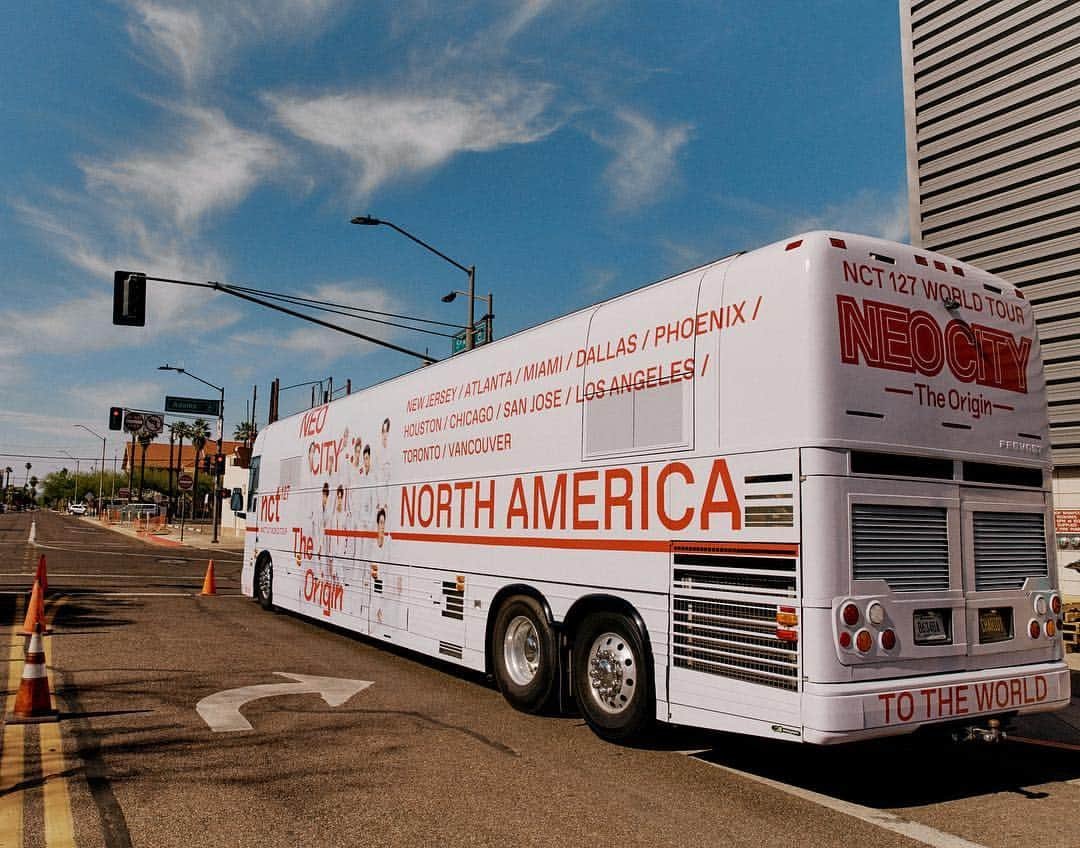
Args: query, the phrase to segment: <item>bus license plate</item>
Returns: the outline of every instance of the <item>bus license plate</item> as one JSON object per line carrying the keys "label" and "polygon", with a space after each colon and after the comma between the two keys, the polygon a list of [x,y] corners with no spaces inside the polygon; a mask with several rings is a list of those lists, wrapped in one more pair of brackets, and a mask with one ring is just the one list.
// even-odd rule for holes
{"label": "bus license plate", "polygon": [[1008,640],[1012,637],[1010,624],[1011,620],[1011,610],[1004,610],[997,608],[984,608],[979,610],[979,643],[990,643]]}
{"label": "bus license plate", "polygon": [[916,644],[946,644],[951,641],[944,610],[915,610],[913,622],[914,628],[914,640]]}

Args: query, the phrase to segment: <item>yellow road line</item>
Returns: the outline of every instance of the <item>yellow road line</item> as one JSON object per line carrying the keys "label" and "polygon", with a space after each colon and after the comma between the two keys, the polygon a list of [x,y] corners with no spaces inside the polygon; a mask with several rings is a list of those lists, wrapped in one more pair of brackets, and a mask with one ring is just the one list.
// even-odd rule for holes
{"label": "yellow road line", "polygon": [[[23,820],[24,790],[13,791],[25,778],[25,725],[8,725],[3,726],[3,747],[0,751],[0,832],[9,836],[11,845],[21,846],[23,838]],[[15,620],[10,627],[12,640],[9,650],[9,667],[7,681],[7,696],[5,700],[5,714],[12,711],[23,670],[23,663],[18,661],[23,658],[24,642],[17,632],[21,624],[22,600],[18,599],[15,604]]]}
{"label": "yellow road line", "polygon": [[[44,783],[44,801],[45,845],[49,848],[74,848],[74,829],[68,780],[65,774],[65,761],[59,724],[46,723],[39,725],[42,775]],[[46,673],[54,708],[56,703],[52,656],[52,638],[47,636],[44,640]],[[63,596],[50,605],[48,619],[55,625],[58,610],[69,601],[69,597]]]}
{"label": "yellow road line", "polygon": [[40,724],[41,767],[44,784],[44,807],[45,841],[47,848],[75,848],[74,829],[68,781],[65,775],[65,762],[59,725],[52,723]]}

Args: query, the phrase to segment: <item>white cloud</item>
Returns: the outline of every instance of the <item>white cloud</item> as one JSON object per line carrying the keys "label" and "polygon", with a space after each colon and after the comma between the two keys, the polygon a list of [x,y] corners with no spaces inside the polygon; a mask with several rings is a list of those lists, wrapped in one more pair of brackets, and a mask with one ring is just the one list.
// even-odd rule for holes
{"label": "white cloud", "polygon": [[898,242],[909,242],[909,209],[906,187],[891,195],[886,195],[878,191],[864,189],[842,202],[829,205],[817,213],[799,217],[792,222],[789,232],[800,232],[818,229],[833,229],[875,236]]}
{"label": "white cloud", "polygon": [[363,92],[324,94],[311,97],[272,95],[265,96],[280,122],[299,137],[344,155],[356,170],[353,178],[358,195],[368,195],[388,181],[433,169],[461,152],[489,152],[505,146],[537,142],[555,130],[560,122],[545,115],[553,96],[553,87],[546,84],[527,85],[511,80],[486,80],[484,85],[445,94],[402,92]]}
{"label": "white cloud", "polygon": [[187,122],[182,136],[173,149],[165,152],[141,153],[107,163],[86,161],[81,163],[89,190],[103,193],[123,209],[145,202],[181,226],[190,228],[200,223],[205,215],[237,204],[268,174],[281,164],[285,155],[279,145],[268,137],[233,126],[219,110],[191,107],[176,110]]}
{"label": "white cloud", "polygon": [[678,176],[677,159],[681,150],[690,140],[692,124],[678,124],[664,128],[640,114],[627,108],[615,112],[621,126],[612,133],[591,132],[593,140],[614,152],[615,158],[604,171],[604,179],[610,189],[615,206],[620,209],[634,209],[651,204],[665,196]]}
{"label": "white cloud", "polygon": [[302,37],[319,30],[342,3],[338,0],[230,0],[226,3],[199,0],[182,4],[158,0],[131,0],[132,17],[127,28],[132,41],[147,52],[168,71],[178,76],[185,85],[191,87],[227,68],[236,52],[260,41]]}

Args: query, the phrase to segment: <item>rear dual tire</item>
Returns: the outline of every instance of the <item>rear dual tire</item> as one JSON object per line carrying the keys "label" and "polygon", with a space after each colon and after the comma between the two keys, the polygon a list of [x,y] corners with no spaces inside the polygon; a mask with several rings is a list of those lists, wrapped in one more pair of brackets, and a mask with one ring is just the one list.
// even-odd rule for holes
{"label": "rear dual tire", "polygon": [[612,742],[622,742],[645,733],[655,720],[655,703],[650,667],[645,647],[645,640],[637,623],[624,615],[611,612],[602,612],[587,616],[575,636],[573,654],[573,681],[579,707],[587,723],[598,736]]}

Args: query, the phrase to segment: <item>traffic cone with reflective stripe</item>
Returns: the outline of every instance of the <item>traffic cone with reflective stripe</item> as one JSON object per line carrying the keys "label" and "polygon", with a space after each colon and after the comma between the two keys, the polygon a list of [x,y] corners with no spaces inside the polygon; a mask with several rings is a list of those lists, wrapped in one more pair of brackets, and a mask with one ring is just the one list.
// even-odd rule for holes
{"label": "traffic cone with reflective stripe", "polygon": [[39,558],[39,562],[36,573],[35,580],[41,583],[42,591],[47,593],[48,587],[47,579],[46,558],[43,553]]}
{"label": "traffic cone with reflective stripe", "polygon": [[16,696],[13,712],[5,717],[7,723],[38,723],[58,720],[58,712],[53,708],[46,670],[44,651],[40,626],[38,626],[30,639],[20,686]]}
{"label": "traffic cone with reflective stripe", "polygon": [[213,559],[210,559],[208,564],[201,595],[216,595],[216,587],[214,565]]}
{"label": "traffic cone with reflective stripe", "polygon": [[22,630],[22,635],[31,636],[39,626],[43,634],[47,635],[52,633],[45,618],[44,605],[44,594],[40,580],[35,579]]}

